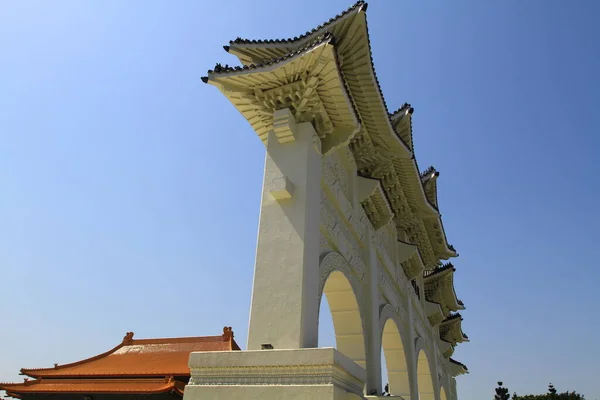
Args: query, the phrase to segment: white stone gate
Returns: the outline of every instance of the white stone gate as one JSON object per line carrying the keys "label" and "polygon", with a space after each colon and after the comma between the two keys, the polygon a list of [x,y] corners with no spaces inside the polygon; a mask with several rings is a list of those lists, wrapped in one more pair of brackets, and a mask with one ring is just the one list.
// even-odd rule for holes
{"label": "white stone gate", "polygon": [[[421,174],[417,167],[412,140],[412,107],[406,103],[396,113],[388,113],[372,64],[366,17],[366,4],[360,1],[339,16],[298,38],[269,41],[234,40],[225,49],[239,58],[244,67],[217,66],[202,80],[219,88],[250,123],[267,148],[247,351],[223,354],[193,353],[190,360],[192,379],[185,392],[186,400],[194,398],[360,398],[364,395],[382,396],[381,369],[381,348],[386,357],[390,394],[408,399],[433,400],[457,399],[455,376],[466,372],[466,367],[450,358],[456,344],[467,340],[460,327],[461,315],[452,313],[465,308],[453,291],[454,266],[440,262],[458,255],[446,240],[437,203],[437,173],[432,167]],[[318,348],[318,324],[321,295],[327,296],[335,329],[337,350]]]}

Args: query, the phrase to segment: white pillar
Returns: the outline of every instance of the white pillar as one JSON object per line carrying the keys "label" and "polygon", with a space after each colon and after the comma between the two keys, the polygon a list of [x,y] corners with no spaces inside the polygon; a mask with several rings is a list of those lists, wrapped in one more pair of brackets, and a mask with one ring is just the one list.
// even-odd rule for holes
{"label": "white pillar", "polygon": [[451,379],[450,377],[450,393],[451,391],[450,398],[453,400],[457,400],[457,389],[456,380],[453,376]]}
{"label": "white pillar", "polygon": [[[366,355],[367,359],[366,367],[367,373],[366,394],[370,394],[374,392],[377,394],[382,394],[381,347],[381,336],[379,319],[378,288],[378,271],[379,265],[373,239],[374,231],[369,227],[366,237],[369,238],[367,242],[366,259],[368,263],[368,273],[366,276],[366,303],[365,307],[367,311],[365,317],[365,334],[367,341]],[[361,207],[360,203],[357,207]]]}
{"label": "white pillar", "polygon": [[[433,346],[432,352],[433,356],[433,365],[430,366],[433,371],[432,376],[432,382],[434,390],[435,400],[441,400],[440,395],[441,382],[439,378],[440,372],[438,369],[439,351],[436,339],[434,339],[440,335],[435,333],[437,332],[436,327],[432,327],[432,330],[429,331],[430,335],[430,339],[429,343]],[[423,298],[425,297],[423,294]]]}
{"label": "white pillar", "polygon": [[414,323],[414,303],[412,297],[412,288],[409,287],[409,292],[407,296],[408,324],[408,332],[409,346],[404,350],[407,352],[408,368],[410,387],[410,400],[419,400],[418,378],[417,369],[417,353],[415,347],[415,339],[416,339]]}
{"label": "white pillar", "polygon": [[292,349],[316,347],[318,338],[319,233],[321,190],[321,156],[312,143],[316,133],[310,122],[296,125],[291,121],[290,126],[291,135],[282,140],[281,130],[269,133],[266,156],[257,248],[247,350],[259,350],[262,344],[270,344],[276,349]]}

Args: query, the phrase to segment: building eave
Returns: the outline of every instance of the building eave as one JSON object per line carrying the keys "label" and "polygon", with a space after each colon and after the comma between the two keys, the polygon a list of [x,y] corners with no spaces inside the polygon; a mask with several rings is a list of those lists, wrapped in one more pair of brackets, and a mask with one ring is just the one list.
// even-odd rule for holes
{"label": "building eave", "polygon": [[434,301],[441,304],[451,311],[456,311],[465,309],[464,304],[458,299],[454,288],[453,277],[456,270],[452,263],[447,263],[442,266],[432,270],[423,272],[426,297],[429,301]]}
{"label": "building eave", "polygon": [[[238,56],[243,63],[253,63],[263,61],[295,51],[326,32],[331,32],[341,42],[347,42],[338,53],[342,60],[342,68],[347,80],[351,95],[355,97],[366,89],[370,97],[370,89],[380,104],[379,111],[373,108],[373,104],[371,100],[364,102],[364,106],[357,106],[366,130],[372,136],[380,135],[377,142],[396,157],[410,158],[413,154],[394,129],[373,63],[366,16],[367,3],[359,1],[346,11],[327,22],[299,37],[287,39],[261,40],[235,39],[227,47],[228,52]],[[352,27],[357,34],[350,39],[345,36],[346,31]],[[356,48],[364,48],[365,54],[356,56]],[[364,41],[364,46],[356,46],[356,42],[350,43],[351,39],[357,41]],[[351,57],[343,57],[348,54],[350,48],[353,53]],[[381,132],[385,124],[387,132]],[[364,81],[367,74],[370,82]],[[367,63],[360,63],[363,57]],[[369,126],[371,121],[374,121],[373,126]]]}
{"label": "building eave", "polygon": [[[294,111],[292,125],[306,120],[313,122],[321,140],[321,149],[324,155],[333,149],[348,143],[361,128],[360,120],[349,94],[339,66],[333,35],[326,33],[305,47],[297,51],[261,64],[234,68],[228,67],[210,71],[205,81],[218,87],[251,125],[265,144],[269,132],[275,129],[274,124],[275,113],[286,108]],[[319,104],[319,107],[309,107],[312,103]],[[288,77],[295,77],[300,79],[292,80]]]}
{"label": "building eave", "polygon": [[469,373],[468,368],[463,364],[451,358],[449,358],[449,363],[451,368],[450,372],[452,376],[456,376]]}
{"label": "building eave", "polygon": [[469,341],[468,336],[463,333],[462,328],[462,316],[458,313],[449,315],[445,320],[441,322],[440,327],[440,337],[445,340],[455,345],[459,343],[467,342]]}

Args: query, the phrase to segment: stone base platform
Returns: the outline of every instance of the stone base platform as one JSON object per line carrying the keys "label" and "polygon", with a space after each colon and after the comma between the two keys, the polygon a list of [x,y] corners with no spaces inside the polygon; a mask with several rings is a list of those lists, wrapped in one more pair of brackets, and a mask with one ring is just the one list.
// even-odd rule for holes
{"label": "stone base platform", "polygon": [[222,352],[197,352],[190,355],[189,365],[191,370],[191,379],[184,392],[184,400],[274,399],[281,400],[355,400],[364,399],[363,394],[367,371],[333,348],[315,348],[294,350],[269,350]]}

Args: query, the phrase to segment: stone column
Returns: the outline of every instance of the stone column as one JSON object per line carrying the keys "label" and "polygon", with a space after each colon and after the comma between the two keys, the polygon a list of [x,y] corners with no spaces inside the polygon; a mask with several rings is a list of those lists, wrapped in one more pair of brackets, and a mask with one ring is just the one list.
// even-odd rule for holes
{"label": "stone column", "polygon": [[268,136],[253,288],[247,350],[259,350],[263,344],[270,344],[276,349],[294,349],[316,347],[318,342],[319,231],[321,191],[321,156],[314,143],[316,133],[311,123],[296,124],[288,109],[275,112],[274,130]]}

